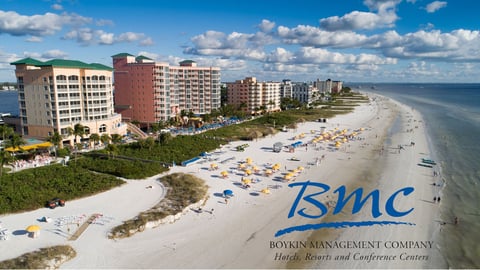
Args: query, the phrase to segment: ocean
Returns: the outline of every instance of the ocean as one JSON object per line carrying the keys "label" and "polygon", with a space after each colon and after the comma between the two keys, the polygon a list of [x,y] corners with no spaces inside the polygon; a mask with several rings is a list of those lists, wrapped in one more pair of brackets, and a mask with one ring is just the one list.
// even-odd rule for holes
{"label": "ocean", "polygon": [[19,115],[18,96],[18,92],[16,91],[0,91],[0,113],[9,113],[13,115],[17,116]]}
{"label": "ocean", "polygon": [[437,233],[437,239],[440,249],[448,268],[480,268],[480,210],[479,206],[480,190],[480,143],[480,84],[363,84],[359,90],[356,85],[352,84],[351,89],[377,93],[394,99],[414,108],[422,113],[430,139],[429,143],[435,152],[432,156],[440,163],[442,178],[447,182],[441,193],[440,219],[446,221],[453,221],[455,217],[459,218],[459,226],[448,226]]}

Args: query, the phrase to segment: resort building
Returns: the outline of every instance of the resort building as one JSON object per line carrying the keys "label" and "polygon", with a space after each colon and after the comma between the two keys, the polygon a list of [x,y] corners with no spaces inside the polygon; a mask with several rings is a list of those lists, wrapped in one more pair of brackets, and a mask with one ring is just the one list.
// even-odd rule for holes
{"label": "resort building", "polygon": [[179,66],[171,66],[167,63],[157,62],[145,56],[136,57],[127,53],[121,53],[112,56],[113,60],[115,87],[115,111],[121,114],[124,121],[137,121],[143,124],[156,123],[160,121],[166,121],[173,117],[178,117],[182,110],[188,113],[201,114],[209,113],[214,109],[220,108],[221,102],[221,96],[220,67],[198,67],[196,62],[189,60],[182,61]]}
{"label": "resort building", "polygon": [[96,133],[100,135],[105,134],[126,134],[126,125],[122,124],[120,115],[114,112],[113,101],[112,68],[99,64],[87,64],[80,61],[57,59],[44,62],[30,58],[26,58],[12,63],[16,67],[15,72],[17,80],[19,111],[19,115],[21,123],[21,134],[25,136],[45,139],[57,132],[63,136],[65,144],[74,145],[74,135],[68,135],[68,130],[78,124],[84,126],[85,135],[83,140],[88,140],[89,134]]}
{"label": "resort building", "polygon": [[314,85],[318,90],[319,93],[328,94],[341,92],[339,91],[342,90],[343,86],[343,82],[341,81],[333,81],[330,79],[325,80],[327,81],[322,81],[318,79],[317,79]]}
{"label": "resort building", "polygon": [[298,100],[299,102],[308,104],[318,99],[320,95],[318,89],[314,86],[315,84],[311,82],[293,82],[289,80],[283,80],[281,86],[281,98],[290,98]]}
{"label": "resort building", "polygon": [[280,90],[281,82],[258,82],[255,77],[247,77],[243,80],[238,80],[227,84],[227,97],[228,103],[236,106],[246,112],[251,114],[255,114],[261,111],[280,111]]}

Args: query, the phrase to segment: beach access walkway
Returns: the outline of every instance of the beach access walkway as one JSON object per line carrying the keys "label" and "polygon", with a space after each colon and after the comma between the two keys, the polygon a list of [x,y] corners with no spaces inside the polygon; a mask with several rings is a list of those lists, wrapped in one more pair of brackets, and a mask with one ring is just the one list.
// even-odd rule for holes
{"label": "beach access walkway", "polygon": [[88,226],[94,222],[95,220],[101,216],[103,215],[97,213],[92,215],[77,229],[77,231],[67,240],[72,241],[74,241],[78,239],[82,233],[86,230]]}

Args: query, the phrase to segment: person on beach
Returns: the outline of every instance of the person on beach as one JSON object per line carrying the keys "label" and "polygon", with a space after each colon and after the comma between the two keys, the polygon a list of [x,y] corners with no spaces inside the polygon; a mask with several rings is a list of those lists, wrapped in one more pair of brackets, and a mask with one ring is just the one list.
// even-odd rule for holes
{"label": "person on beach", "polygon": [[457,225],[459,224],[459,219],[460,218],[456,217],[454,219],[454,224]]}

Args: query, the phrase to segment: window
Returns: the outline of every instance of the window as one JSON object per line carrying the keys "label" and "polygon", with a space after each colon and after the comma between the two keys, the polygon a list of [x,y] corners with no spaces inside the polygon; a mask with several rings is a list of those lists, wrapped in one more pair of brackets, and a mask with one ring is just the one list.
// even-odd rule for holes
{"label": "window", "polygon": [[99,132],[100,133],[106,132],[107,127],[105,126],[107,125],[104,124],[100,125]]}

